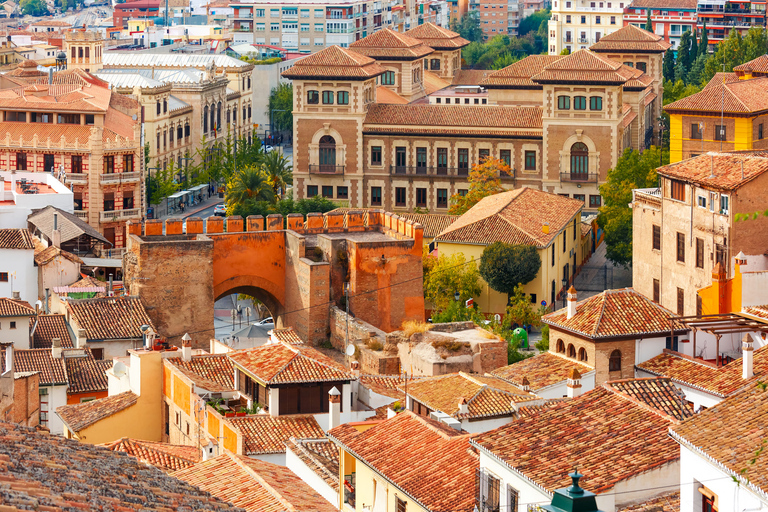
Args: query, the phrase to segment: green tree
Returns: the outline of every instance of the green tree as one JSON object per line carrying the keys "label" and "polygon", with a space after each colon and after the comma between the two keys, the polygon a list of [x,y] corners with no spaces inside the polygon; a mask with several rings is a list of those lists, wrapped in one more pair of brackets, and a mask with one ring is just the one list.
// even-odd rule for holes
{"label": "green tree", "polygon": [[675,67],[675,71],[674,78],[675,82],[681,81],[686,83],[687,75],[687,71],[685,67],[684,61],[678,57]]}
{"label": "green tree", "polygon": [[518,27],[518,36],[523,36],[531,32],[537,32],[543,22],[547,22],[551,17],[551,10],[549,8],[537,11],[521,20]]}
{"label": "green tree", "polygon": [[283,156],[281,152],[275,150],[265,154],[261,165],[268,182],[272,188],[275,200],[281,199],[287,190],[287,185],[293,184],[292,175],[292,168],[288,159]]}
{"label": "green tree", "polygon": [[462,305],[470,298],[479,296],[482,290],[479,278],[479,274],[476,263],[472,261],[467,261],[463,253],[448,255],[442,254],[437,257],[431,254],[425,246],[423,250],[423,286],[425,299],[430,302],[434,310],[439,311],[447,309],[450,304],[455,301],[455,294],[459,292],[459,301]]}
{"label": "green tree", "polygon": [[663,61],[663,77],[665,81],[670,80],[674,80],[674,70],[675,64],[674,51],[670,49],[665,52],[665,55]]}
{"label": "green tree", "polygon": [[683,76],[687,74],[690,64],[691,30],[686,30],[681,37],[677,52],[676,63],[676,80],[678,72],[677,67],[681,67]]}
{"label": "green tree", "polygon": [[760,27],[752,27],[743,39],[743,49],[744,53],[741,63],[745,63],[764,55],[768,52],[768,34],[764,28]]}
{"label": "green tree", "polygon": [[520,283],[514,289],[506,309],[506,314],[502,323],[502,328],[512,331],[516,327],[529,325],[536,328],[541,327],[541,317],[548,311],[545,307],[538,305],[532,303],[530,297],[524,293],[524,286]]}
{"label": "green tree", "polygon": [[562,48],[564,49],[560,52],[560,55],[568,55],[570,54],[570,50],[567,46],[566,48]]}
{"label": "green tree", "polygon": [[455,215],[461,215],[465,213],[483,198],[506,190],[501,185],[500,175],[511,175],[511,168],[503,161],[491,158],[487,158],[482,162],[473,166],[468,177],[469,185],[469,189],[465,197],[457,194],[452,197],[452,203],[448,213]]}
{"label": "green tree", "polygon": [[507,294],[509,298],[514,292],[516,287],[520,284],[526,284],[535,278],[541,266],[541,259],[535,247],[521,244],[515,245],[502,242],[496,242],[485,247],[481,259],[479,270],[481,276],[491,288],[500,293]]}
{"label": "green tree", "polygon": [[293,84],[283,83],[272,89],[270,93],[266,114],[271,121],[270,129],[277,131],[291,131],[293,127],[293,119],[292,115],[293,103]]}
{"label": "green tree", "polygon": [[261,168],[255,166],[241,167],[227,182],[226,201],[228,209],[234,209],[235,205],[240,204],[250,204],[262,201],[271,201],[273,196],[273,190],[266,175]]}
{"label": "green tree", "polygon": [[699,54],[693,62],[692,66],[688,73],[687,77],[687,81],[691,84],[700,84],[704,75],[705,67],[708,55],[704,54]]}
{"label": "green tree", "polygon": [[547,352],[549,349],[549,334],[550,332],[548,324],[543,324],[541,328],[541,339],[535,344],[535,348],[540,352]]}
{"label": "green tree", "polygon": [[663,103],[666,105],[673,102],[701,91],[701,87],[693,84],[687,84],[681,80],[677,81],[666,81],[664,84]]}
{"label": "green tree", "polygon": [[511,56],[510,53],[504,53],[496,58],[493,63],[491,67],[492,69],[497,70],[502,69],[520,60],[520,59]]}
{"label": "green tree", "polygon": [[163,199],[178,191],[180,187],[176,180],[177,171],[173,160],[171,160],[165,169],[160,168],[153,171],[149,179],[150,200],[151,204],[160,204]]}
{"label": "green tree", "polygon": [[627,149],[619,159],[615,168],[609,170],[606,184],[600,185],[600,193],[604,200],[604,205],[600,208],[597,220],[599,226],[604,230],[606,246],[606,257],[615,264],[627,267],[632,263],[632,211],[628,205],[632,200],[632,190],[638,188],[647,188],[656,187],[658,182],[656,171],[661,158],[664,163],[668,163],[669,157],[668,153],[662,155],[659,148],[653,146],[641,153],[635,150]]}
{"label": "green tree", "polygon": [[747,54],[744,47],[743,40],[738,30],[735,29],[730,32],[729,36],[718,44],[716,52],[706,61],[703,81],[708,82],[719,72],[731,72],[734,67],[748,61],[744,58]]}
{"label": "green tree", "polygon": [[651,18],[651,9],[647,9],[647,18],[646,23],[644,29],[649,32],[653,33],[653,26]]}
{"label": "green tree", "polygon": [[697,30],[694,28],[691,38],[691,44],[689,54],[689,61],[688,72],[691,68],[695,60],[698,56]]}
{"label": "green tree", "polygon": [[459,20],[453,19],[450,24],[450,29],[455,32],[459,33],[461,37],[471,42],[481,42],[484,36],[481,27],[479,13],[478,11],[470,11]]}
{"label": "green tree", "polygon": [[49,15],[46,2],[43,0],[22,0],[20,3],[21,11],[23,15],[38,16],[45,16]]}
{"label": "green tree", "polygon": [[699,46],[699,56],[704,55],[708,55],[708,37],[706,23],[706,19],[703,24],[702,32],[700,41]]}

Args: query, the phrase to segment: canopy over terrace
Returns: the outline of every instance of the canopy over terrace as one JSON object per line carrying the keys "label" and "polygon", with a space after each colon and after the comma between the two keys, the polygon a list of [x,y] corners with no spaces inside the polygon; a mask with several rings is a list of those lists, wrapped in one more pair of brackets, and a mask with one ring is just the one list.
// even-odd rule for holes
{"label": "canopy over terrace", "polygon": [[705,332],[715,337],[717,343],[716,356],[716,365],[721,366],[723,362],[720,356],[720,340],[723,335],[732,334],[759,332],[768,334],[768,325],[757,320],[745,317],[737,313],[728,313],[726,314],[712,314],[677,317],[673,318],[678,321],[691,330],[694,358],[696,354],[696,335],[697,331]]}

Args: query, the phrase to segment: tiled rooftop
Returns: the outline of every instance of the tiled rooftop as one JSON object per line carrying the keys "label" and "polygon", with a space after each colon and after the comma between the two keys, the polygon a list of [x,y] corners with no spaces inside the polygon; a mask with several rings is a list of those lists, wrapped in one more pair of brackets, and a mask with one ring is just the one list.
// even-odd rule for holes
{"label": "tiled rooftop", "polygon": [[754,59],[745,63],[734,67],[734,71],[738,71],[743,72],[747,71],[754,72],[768,73],[768,55],[762,55]]}
{"label": "tiled rooftop", "polygon": [[566,307],[542,317],[543,322],[555,328],[582,335],[592,339],[601,339],[626,336],[668,335],[673,327],[676,332],[687,331],[685,327],[676,320],[671,320],[674,314],[631,288],[607,290],[599,294],[577,302],[575,315],[568,320]]}
{"label": "tiled rooftop", "polygon": [[333,45],[300,60],[282,74],[283,77],[291,79],[324,78],[334,78],[358,80],[366,80],[378,76],[385,72],[384,68],[373,59],[350,50]]}
{"label": "tiled rooftop", "polygon": [[34,316],[36,312],[35,310],[28,302],[4,297],[0,297],[0,317]]}
{"label": "tiled rooftop", "polygon": [[428,46],[436,50],[454,50],[467,46],[470,42],[462,37],[457,33],[429,22],[417,26],[405,32],[406,35],[419,40]]}
{"label": "tiled rooftop", "polygon": [[493,88],[495,87],[528,88],[541,88],[541,85],[532,81],[531,77],[543,71],[546,66],[563,58],[565,56],[557,55],[530,55],[502,69],[491,72],[480,82],[481,86]]}
{"label": "tiled rooftop", "polygon": [[276,328],[272,330],[272,334],[278,341],[289,344],[295,345],[304,343],[292,327],[287,327],[285,328]]}
{"label": "tiled rooftop", "polygon": [[[440,241],[460,243],[489,244],[499,241],[512,244],[524,244],[539,247],[546,247],[560,234],[561,230],[570,226],[573,218],[583,207],[584,202],[527,187],[517,189],[497,194],[484,198],[437,236],[436,240]],[[543,228],[548,223],[550,232],[544,233]]]}
{"label": "tiled rooftop", "polygon": [[184,374],[193,380],[195,384],[209,391],[214,392],[230,391],[235,389],[234,378],[234,367],[231,360],[224,354],[203,355],[193,355],[189,361],[185,361],[181,358],[173,358],[167,359],[167,361],[182,370]]}
{"label": "tiled rooftop", "polygon": [[88,357],[68,357],[64,359],[69,385],[68,394],[74,394],[98,392],[106,392],[108,389],[108,383],[106,371],[113,366],[113,360],[95,360],[89,350],[87,350]]}
{"label": "tiled rooftop", "polygon": [[39,251],[36,250],[34,258],[35,262],[38,266],[46,265],[52,261],[58,256],[60,256],[75,263],[83,264],[83,261],[77,256],[69,252],[63,250],[58,247],[52,245]]}
{"label": "tiled rooftop", "polygon": [[313,415],[295,415],[273,416],[264,414],[226,419],[228,422],[240,431],[243,437],[243,454],[248,455],[254,455],[280,453],[285,453],[285,444],[291,437],[302,438],[322,438],[326,436]]}
{"label": "tiled rooftop", "polygon": [[314,472],[327,484],[335,490],[339,487],[339,449],[333,442],[326,438],[320,439],[304,439],[290,438],[286,443],[287,448],[299,458],[308,468]]}
{"label": "tiled rooftop", "polygon": [[88,510],[135,510],[137,506],[146,511],[167,511],[172,510],[209,511],[240,510],[190,485],[139,462],[134,458],[111,451],[105,448],[78,442],[32,428],[0,422],[0,476],[2,480],[2,504],[9,510],[24,510],[31,509],[57,511]]}
{"label": "tiled rooftop", "polygon": [[[597,52],[622,50],[627,52],[650,53],[663,53],[672,46],[659,35],[644,30],[632,25],[627,25],[622,28],[610,34],[605,35],[596,43],[590,46],[590,50]],[[633,0],[632,7],[644,7],[648,8],[661,7],[665,9],[671,7],[669,0]],[[696,0],[682,0],[673,7],[696,10],[697,6]]]}
{"label": "tiled rooftop", "polygon": [[591,367],[551,352],[545,352],[532,357],[528,358],[513,364],[493,370],[491,374],[519,386],[523,386],[523,378],[529,382],[530,390],[534,393],[541,389],[566,380],[570,371],[576,369],[582,374],[595,370]]}
{"label": "tiled rooftop", "polygon": [[670,379],[661,377],[653,377],[655,378],[618,380],[606,382],[606,386],[617,392],[649,406],[673,419],[680,420],[690,418],[695,414],[689,402],[683,401],[676,395],[677,390]]}
{"label": "tiled rooftop", "polygon": [[144,325],[154,326],[141,301],[138,297],[124,296],[73,300],[67,301],[67,309],[78,326],[86,331],[86,337],[88,341],[122,339],[141,339],[143,334],[140,328]]}
{"label": "tiled rooftop", "polygon": [[405,34],[396,32],[389,28],[385,28],[370,34],[363,38],[356,41],[349,45],[349,48],[357,53],[380,60],[395,59],[400,60],[404,59],[411,60],[417,59],[433,53],[433,49],[427,46],[421,41]]}
{"label": "tiled rooftop", "polygon": [[531,77],[533,82],[538,83],[581,82],[593,84],[623,84],[637,75],[637,70],[618,62],[613,61],[602,55],[586,50],[578,50],[556,61],[548,64],[541,72]]}
{"label": "tiled rooftop", "polygon": [[404,375],[370,375],[364,374],[359,377],[359,383],[375,393],[389,397],[395,400],[402,400],[405,398],[404,393],[398,389],[405,384],[407,377],[408,387],[414,382],[421,379],[421,377],[408,376]]}
{"label": "tiled rooftop", "polygon": [[418,501],[424,508],[433,512],[471,512],[475,504],[475,472],[479,465],[478,458],[469,452],[468,435],[463,435],[447,426],[419,416],[410,411],[406,411],[361,432],[346,423],[329,431],[328,436],[391,482]]}
{"label": "tiled rooftop", "polygon": [[34,249],[34,245],[31,233],[26,229],[0,229],[0,249]]}
{"label": "tiled rooftop", "polygon": [[[409,396],[432,410],[440,411],[460,419],[481,418],[487,418],[514,415],[515,409],[511,403],[521,404],[527,401],[540,400],[537,396],[525,391],[506,381],[496,377],[475,375],[471,375],[461,372],[423,379],[408,385],[408,392]],[[465,400],[468,408],[468,413],[461,413],[459,405],[460,400]],[[400,386],[400,390],[404,391],[404,386]]]}
{"label": "tiled rooftop", "polygon": [[659,495],[646,501],[617,510],[617,512],[680,512],[680,490]]}
{"label": "tiled rooftop", "polygon": [[760,305],[744,307],[742,311],[742,315],[755,317],[768,322],[768,305],[764,304],[765,305]]}
{"label": "tiled rooftop", "polygon": [[185,446],[127,438],[121,438],[111,443],[107,443],[103,445],[111,450],[123,452],[136,458],[141,461],[167,472],[174,471],[190,467],[197,463],[201,460],[201,454],[198,446]]}
{"label": "tiled rooftop", "polygon": [[338,510],[288,468],[271,463],[232,454],[228,452],[215,458],[175,472],[173,476],[201,489],[220,499],[231,503],[249,512],[333,512]]}
{"label": "tiled rooftop", "polygon": [[[52,339],[57,338],[61,339],[61,346],[64,348],[73,348],[73,342],[66,323],[66,317],[62,314],[51,314],[49,315],[41,315],[37,318],[38,322],[33,335],[33,348],[37,348],[50,349],[52,345]],[[34,326],[34,320],[32,322]]]}
{"label": "tiled rooftop", "polygon": [[[725,397],[733,394],[750,381],[742,378],[743,363],[740,358],[718,368],[700,360],[695,360],[677,353],[666,351],[661,354],[636,366],[636,368],[653,375],[668,377],[673,381],[686,386],[704,391],[720,397]],[[754,350],[753,368],[755,375],[763,375],[768,374],[768,346]],[[752,380],[758,378],[753,376]]]}
{"label": "tiled rooftop", "polygon": [[265,385],[292,383],[343,381],[353,380],[354,376],[343,366],[315,349],[301,345],[288,345],[281,343],[270,343],[257,348],[230,352],[227,355],[237,366]]}
{"label": "tiled rooftop", "polygon": [[39,380],[40,386],[64,385],[68,382],[63,358],[53,358],[51,348],[46,349],[20,349],[14,350],[14,370],[20,372],[40,372]]}
{"label": "tiled rooftop", "polygon": [[764,453],[758,456],[756,452],[764,446],[764,442],[768,437],[768,391],[753,382],[747,388],[699,414],[694,418],[670,429],[671,434],[683,445],[705,457],[713,459],[734,475],[741,477],[742,484],[758,489],[765,495],[768,491],[768,456]]}
{"label": "tiled rooftop", "polygon": [[[768,152],[764,151],[722,153],[712,152],[661,167],[657,169],[659,175],[680,180],[716,190],[731,191],[739,188],[765,173],[768,169]],[[768,88],[768,78],[766,78],[766,85]],[[715,169],[714,176],[711,169]]]}
{"label": "tiled rooftop", "polygon": [[130,391],[83,403],[61,406],[56,409],[56,413],[60,416],[62,420],[70,430],[76,433],[89,426],[97,422],[132,406],[137,402],[139,396]]}
{"label": "tiled rooftop", "polygon": [[533,416],[523,418],[474,438],[473,444],[490,452],[506,464],[537,484],[551,491],[562,486],[563,478],[576,464],[584,475],[580,486],[595,493],[606,492],[623,480],[679,459],[679,446],[666,434],[671,423],[668,417],[607,386],[594,389],[575,399],[560,404]]}

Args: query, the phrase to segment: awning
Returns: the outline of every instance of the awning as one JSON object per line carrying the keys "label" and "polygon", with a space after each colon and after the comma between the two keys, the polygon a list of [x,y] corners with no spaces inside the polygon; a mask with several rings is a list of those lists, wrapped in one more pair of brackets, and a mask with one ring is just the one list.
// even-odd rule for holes
{"label": "awning", "polygon": [[118,268],[122,267],[122,259],[99,258],[87,257],[81,257],[85,265],[89,267],[101,267]]}
{"label": "awning", "polygon": [[202,190],[207,189],[208,185],[204,184],[200,184],[202,185],[195,186],[188,190],[191,192],[194,192]]}
{"label": "awning", "polygon": [[84,287],[62,286],[54,287],[54,291],[58,294],[67,293],[102,293],[106,292],[106,286],[102,287]]}
{"label": "awning", "polygon": [[168,195],[168,199],[176,199],[182,197],[190,192],[189,190],[187,190],[183,191],[177,192],[169,196]]}

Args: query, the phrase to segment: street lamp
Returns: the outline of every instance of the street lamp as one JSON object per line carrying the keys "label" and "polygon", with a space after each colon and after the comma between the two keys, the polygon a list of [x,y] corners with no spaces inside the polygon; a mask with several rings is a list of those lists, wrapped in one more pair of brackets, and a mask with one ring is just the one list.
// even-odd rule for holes
{"label": "street lamp", "polygon": [[457,290],[454,294],[454,300],[457,302],[459,302],[461,297],[460,293]]}
{"label": "street lamp", "polygon": [[567,292],[566,288],[568,284],[568,278],[564,276],[562,280],[563,292],[563,307],[565,308],[567,305]]}

